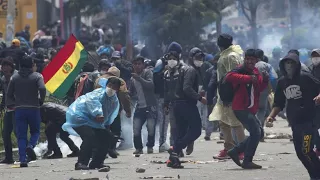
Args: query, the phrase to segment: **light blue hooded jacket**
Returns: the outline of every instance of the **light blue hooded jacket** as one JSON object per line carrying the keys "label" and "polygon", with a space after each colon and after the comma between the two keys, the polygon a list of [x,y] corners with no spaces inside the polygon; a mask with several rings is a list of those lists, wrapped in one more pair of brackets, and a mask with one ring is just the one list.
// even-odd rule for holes
{"label": "light blue hooded jacket", "polygon": [[[84,95],[83,95],[76,99],[76,101],[70,105],[66,113],[66,123],[63,124],[62,129],[72,135],[79,136],[74,129],[74,128],[82,126],[88,126],[94,128],[101,129],[105,129],[105,126],[112,124],[114,120],[117,116],[119,111],[119,101],[116,94],[110,98],[106,94],[106,90],[105,85],[107,80],[103,78],[100,80],[105,82],[100,84],[105,84],[102,87]],[[96,122],[95,119],[99,115],[104,115],[104,122],[100,123]]]}

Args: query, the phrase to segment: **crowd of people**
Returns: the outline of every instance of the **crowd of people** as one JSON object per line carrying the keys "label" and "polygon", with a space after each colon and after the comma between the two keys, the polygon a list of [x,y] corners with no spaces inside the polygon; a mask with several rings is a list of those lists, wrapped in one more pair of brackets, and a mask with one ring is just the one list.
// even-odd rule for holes
{"label": "crowd of people", "polygon": [[[121,138],[121,128],[121,112],[125,112],[126,118],[133,118],[133,133],[134,155],[143,154],[142,127],[146,124],[148,134],[146,138],[147,154],[153,154],[156,138],[156,126],[159,125],[159,152],[169,152],[167,166],[173,168],[183,168],[180,158],[184,157],[184,150],[187,156],[194,152],[194,143],[205,129],[205,140],[209,141],[213,131],[220,131],[220,138],[224,140],[224,146],[214,159],[231,159],[239,166],[245,169],[258,169],[263,168],[252,161],[259,143],[264,140],[264,126],[270,127],[280,113],[292,127],[294,147],[298,157],[308,171],[311,179],[320,179],[320,146],[318,113],[320,83],[320,49],[312,50],[310,67],[300,62],[298,50],[290,50],[284,57],[280,57],[279,49],[274,50],[270,64],[262,49],[248,49],[244,52],[240,46],[233,44],[233,37],[228,34],[221,34],[216,41],[220,51],[217,55],[208,54],[196,46],[190,49],[187,59],[182,59],[183,48],[178,42],[172,42],[159,60],[149,60],[144,48],[131,62],[124,59],[125,49],[112,46],[108,39],[96,51],[100,58],[97,70],[92,62],[86,62],[67,95],[68,107],[51,102],[45,102],[46,90],[41,72],[45,66],[53,60],[57,50],[53,50],[48,59],[40,58],[36,50],[33,56],[20,49],[20,42],[17,38],[12,41],[12,46],[1,51],[1,84],[3,95],[1,107],[5,111],[3,133],[5,152],[5,159],[0,163],[13,164],[11,133],[14,132],[18,140],[20,167],[27,167],[29,162],[37,158],[33,149],[36,145],[40,134],[40,123],[43,122],[46,126],[45,132],[48,143],[48,149],[43,158],[53,159],[62,158],[62,154],[56,140],[56,135],[60,133],[60,138],[67,144],[72,152],[68,157],[78,157],[75,170],[86,170],[107,167],[104,163],[106,156],[117,158],[119,154],[116,145]],[[68,135],[80,136],[82,140],[81,146],[77,147]],[[168,131],[170,131],[170,144],[166,144]],[[250,133],[249,137],[245,137],[245,129]],[[29,140],[27,136],[28,127],[31,135]],[[285,108],[286,113],[282,113]]]}

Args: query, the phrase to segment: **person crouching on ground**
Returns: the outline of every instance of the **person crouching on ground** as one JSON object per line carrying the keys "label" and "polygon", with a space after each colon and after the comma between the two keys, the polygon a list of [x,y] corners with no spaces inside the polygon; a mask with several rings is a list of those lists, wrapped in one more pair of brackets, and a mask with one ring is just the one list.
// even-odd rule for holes
{"label": "person crouching on ground", "polygon": [[[13,106],[15,107],[15,112],[16,128],[17,132],[19,153],[20,167],[28,167],[27,161],[31,161],[36,159],[36,155],[33,149],[36,145],[40,135],[40,125],[41,121],[40,112],[40,107],[43,103],[45,98],[46,93],[46,89],[44,83],[43,76],[39,73],[33,71],[34,62],[30,56],[24,56],[20,63],[20,71],[12,76],[8,86],[7,96],[7,100],[14,103],[7,106],[9,108]],[[31,136],[29,141],[27,141],[27,135],[28,127],[29,127]],[[27,160],[26,155],[29,155]],[[38,98],[40,93],[40,99]]]}
{"label": "person crouching on ground", "polygon": [[[48,144],[48,151],[45,153],[43,157],[49,159],[55,159],[62,158],[63,156],[61,151],[57,143],[56,137],[59,132],[60,138],[60,139],[64,141],[68,146],[72,152],[71,154],[67,155],[67,157],[78,157],[79,149],[69,137],[68,133],[62,130],[62,126],[66,121],[66,115],[67,107],[55,103],[49,102],[50,103],[45,103],[41,106],[40,110],[41,114],[41,118],[42,122],[46,125],[45,132],[47,138]],[[53,155],[52,153],[53,150]]]}
{"label": "person crouching on ground", "polygon": [[[80,148],[80,152],[78,157],[78,161],[75,165],[75,170],[81,170],[98,169],[106,167],[103,163],[106,157],[107,152],[109,148],[107,142],[113,139],[112,133],[106,127],[113,123],[114,119],[117,117],[119,109],[119,101],[116,94],[118,92],[122,82],[117,78],[109,78],[104,87],[95,90],[79,97],[75,102],[70,105],[66,113],[66,123],[62,126],[63,130],[69,132],[69,134],[81,137],[82,141]],[[89,165],[89,162],[91,157],[93,158]],[[93,149],[95,150],[93,154]]]}
{"label": "person crouching on ground", "polygon": [[[248,49],[245,54],[244,64],[233,70],[226,75],[225,81],[232,83],[234,91],[234,97],[232,103],[232,109],[236,117],[249,132],[250,136],[243,141],[232,149],[228,151],[228,154],[235,163],[245,169],[261,169],[262,167],[252,162],[256,150],[260,140],[264,137],[263,129],[259,120],[255,115],[257,113],[259,106],[259,101],[260,93],[267,87],[268,83],[268,74],[263,72],[264,76],[260,75],[258,69],[254,66],[259,60],[255,49]],[[242,164],[240,164],[239,153],[244,153],[244,159]]]}
{"label": "person crouching on ground", "polygon": [[99,83],[102,78],[107,79],[113,77],[119,78],[121,82],[121,86],[117,95],[120,102],[120,107],[119,112],[113,123],[109,126],[111,131],[115,136],[115,137],[114,141],[110,141],[108,153],[110,157],[115,158],[117,158],[119,154],[116,150],[116,146],[119,139],[121,135],[121,121],[120,117],[122,109],[124,110],[127,118],[131,118],[131,113],[132,115],[131,108],[131,102],[128,90],[125,81],[121,78],[120,77],[120,70],[116,67],[114,66],[110,68],[106,74],[100,76],[97,80],[95,84],[95,89],[100,88],[102,87]]}
{"label": "person crouching on ground", "polygon": [[309,173],[311,180],[320,180],[320,161],[313,150],[314,146],[314,133],[319,130],[317,128],[318,123],[317,114],[317,106],[320,102],[320,81],[310,74],[311,73],[301,71],[301,65],[299,58],[296,54],[290,53],[279,62],[280,69],[284,76],[282,76],[279,80],[276,88],[273,109],[267,119],[267,122],[273,122],[278,114],[285,106],[287,104],[286,110],[288,119],[291,124],[291,126],[293,133],[293,141],[296,153],[298,157]]}

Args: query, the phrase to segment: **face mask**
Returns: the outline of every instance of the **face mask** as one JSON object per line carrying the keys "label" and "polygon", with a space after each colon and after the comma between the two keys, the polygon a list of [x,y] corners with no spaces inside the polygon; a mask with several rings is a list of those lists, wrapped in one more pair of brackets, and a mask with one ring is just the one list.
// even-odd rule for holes
{"label": "face mask", "polygon": [[116,91],[108,87],[106,87],[106,92],[109,98],[110,97],[111,97],[115,95]]}
{"label": "face mask", "polygon": [[296,69],[295,63],[289,62],[288,61],[284,63],[284,67],[286,72],[289,77],[293,77],[294,71],[295,73],[295,67]]}
{"label": "face mask", "polygon": [[320,65],[320,57],[314,57],[310,60],[312,60],[312,64],[315,66],[316,66]]}
{"label": "face mask", "polygon": [[103,70],[99,72],[101,73],[99,74],[103,75],[107,73],[108,72]]}
{"label": "face mask", "polygon": [[203,63],[203,61],[196,60],[195,59],[194,64],[196,67],[201,67]]}
{"label": "face mask", "polygon": [[168,60],[168,66],[171,68],[175,68],[173,67],[177,66],[178,63],[177,60],[176,60],[170,59],[172,60]]}

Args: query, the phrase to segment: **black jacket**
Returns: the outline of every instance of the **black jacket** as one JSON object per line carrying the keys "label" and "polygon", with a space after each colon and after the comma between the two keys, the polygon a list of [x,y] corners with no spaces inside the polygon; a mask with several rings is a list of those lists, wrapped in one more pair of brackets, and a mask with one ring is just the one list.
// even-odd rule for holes
{"label": "black jacket", "polygon": [[25,53],[21,48],[13,46],[6,48],[1,51],[0,53],[0,57],[3,58],[9,57],[9,56],[13,58],[15,65],[15,69],[19,70],[20,68],[20,62],[25,54]]}
{"label": "black jacket", "polygon": [[207,100],[208,100],[207,104],[209,105],[213,105],[213,99],[216,97],[217,93],[218,84],[217,75],[217,71],[216,66],[213,66],[206,71],[205,79],[205,83],[207,83],[207,89],[204,90],[207,92]]}
{"label": "black jacket", "polygon": [[59,124],[57,125],[62,126],[66,121],[66,112],[68,108],[68,107],[57,104],[55,103],[49,102],[43,104],[40,109],[41,119],[44,124],[50,123],[48,122]]}
{"label": "black jacket", "polygon": [[[279,107],[283,110],[287,101],[287,116],[288,120],[292,123],[292,127],[297,124],[313,123],[315,119],[316,115],[316,107],[315,103],[313,99],[319,94],[320,86],[320,82],[311,74],[307,72],[301,71],[301,64],[297,55],[293,54],[288,54],[280,63],[280,70],[283,75],[279,80],[277,86],[275,94],[274,103],[274,107]],[[297,63],[298,67],[294,76],[292,79],[289,79],[284,69],[284,61],[289,59],[293,60]]]}
{"label": "black jacket", "polygon": [[191,66],[180,66],[178,71],[180,72],[179,75],[178,82],[176,86],[175,93],[176,100],[184,100],[189,102],[190,103],[197,104],[197,101],[202,99],[200,98],[202,98],[198,92],[199,90],[199,78],[198,76],[199,74],[195,68]]}
{"label": "black jacket", "polygon": [[[176,89],[178,82],[179,77],[179,73],[178,69],[170,69],[172,70],[167,70],[163,73],[161,73],[163,78],[162,82],[164,88],[163,88],[164,106],[168,107],[170,103],[176,99],[175,93],[176,95]],[[159,89],[158,92],[160,92]],[[160,88],[162,87],[157,87]]]}

